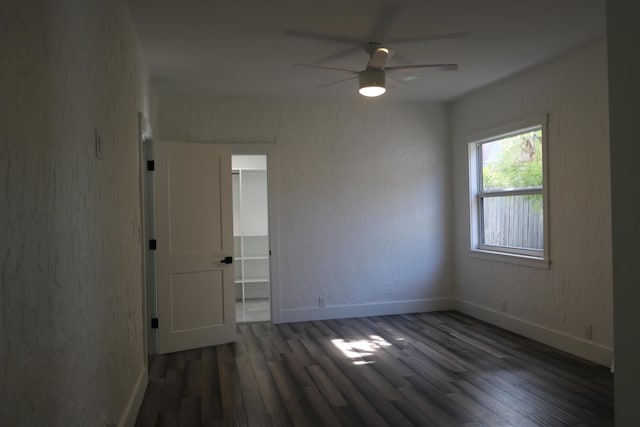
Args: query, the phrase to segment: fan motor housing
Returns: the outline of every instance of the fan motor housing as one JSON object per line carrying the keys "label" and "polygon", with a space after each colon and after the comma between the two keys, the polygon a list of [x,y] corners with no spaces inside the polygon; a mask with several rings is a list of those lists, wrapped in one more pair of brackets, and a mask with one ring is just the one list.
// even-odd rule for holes
{"label": "fan motor housing", "polygon": [[375,86],[381,87],[385,88],[385,70],[379,70],[370,68],[363,71],[359,74],[359,88]]}

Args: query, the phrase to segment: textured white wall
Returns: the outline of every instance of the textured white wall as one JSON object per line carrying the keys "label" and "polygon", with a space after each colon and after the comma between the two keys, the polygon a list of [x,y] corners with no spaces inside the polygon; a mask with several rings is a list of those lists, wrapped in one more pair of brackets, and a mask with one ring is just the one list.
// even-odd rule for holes
{"label": "textured white wall", "polygon": [[[593,324],[593,343],[612,348],[612,292],[610,186],[606,46],[602,40],[559,59],[470,94],[455,102],[452,109],[454,207],[455,217],[455,280],[457,297],[485,309],[499,311],[502,299],[507,301],[508,315],[547,329],[582,338],[585,324]],[[545,270],[477,259],[469,256],[468,136],[475,132],[509,122],[530,114],[550,112],[548,140],[551,269]]]}
{"label": "textured white wall", "polygon": [[353,305],[447,297],[451,295],[451,256],[448,116],[444,107],[435,105],[386,103],[384,99],[332,101],[243,99],[239,98],[202,99],[161,96],[159,102],[159,134],[164,139],[223,142],[276,140],[278,170],[268,170],[277,178],[279,239],[280,305],[283,310],[317,308],[319,295],[326,296],[328,306]]}
{"label": "textured white wall", "polygon": [[[0,426],[100,426],[107,421],[117,421],[126,407],[144,365],[138,180],[137,111],[144,111],[149,118],[149,97],[146,73],[125,1],[51,1],[32,2],[4,1],[0,15],[2,65],[0,69],[0,189],[0,272],[1,276],[0,361]],[[103,141],[103,161],[94,156],[94,131],[97,127]]]}

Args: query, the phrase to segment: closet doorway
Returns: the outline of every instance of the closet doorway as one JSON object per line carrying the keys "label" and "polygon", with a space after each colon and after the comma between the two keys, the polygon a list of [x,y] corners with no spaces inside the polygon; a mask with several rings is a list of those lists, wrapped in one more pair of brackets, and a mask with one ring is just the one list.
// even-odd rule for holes
{"label": "closet doorway", "polygon": [[233,226],[234,242],[236,320],[239,323],[271,321],[270,257],[268,209],[267,165],[267,155],[232,155]]}

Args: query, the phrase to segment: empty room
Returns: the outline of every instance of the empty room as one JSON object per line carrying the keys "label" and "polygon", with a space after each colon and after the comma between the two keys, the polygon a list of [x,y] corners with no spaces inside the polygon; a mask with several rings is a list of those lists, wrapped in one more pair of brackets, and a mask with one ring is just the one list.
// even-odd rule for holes
{"label": "empty room", "polygon": [[369,0],[308,2],[117,0],[9,2],[2,6],[2,102],[1,348],[0,424],[8,426],[164,426],[271,425],[276,426],[639,425],[634,399],[640,338],[635,323],[638,277],[636,136],[632,104],[639,94],[634,5],[600,0],[554,2]]}

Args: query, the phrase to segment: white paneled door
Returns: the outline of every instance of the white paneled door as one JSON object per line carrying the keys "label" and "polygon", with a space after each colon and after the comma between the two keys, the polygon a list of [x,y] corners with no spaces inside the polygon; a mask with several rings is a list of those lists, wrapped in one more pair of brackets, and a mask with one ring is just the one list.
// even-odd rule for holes
{"label": "white paneled door", "polygon": [[158,350],[161,354],[235,341],[234,267],[230,264],[233,254],[233,233],[231,171],[231,147],[213,144],[155,141],[153,146],[155,165],[154,179],[157,255]]}

